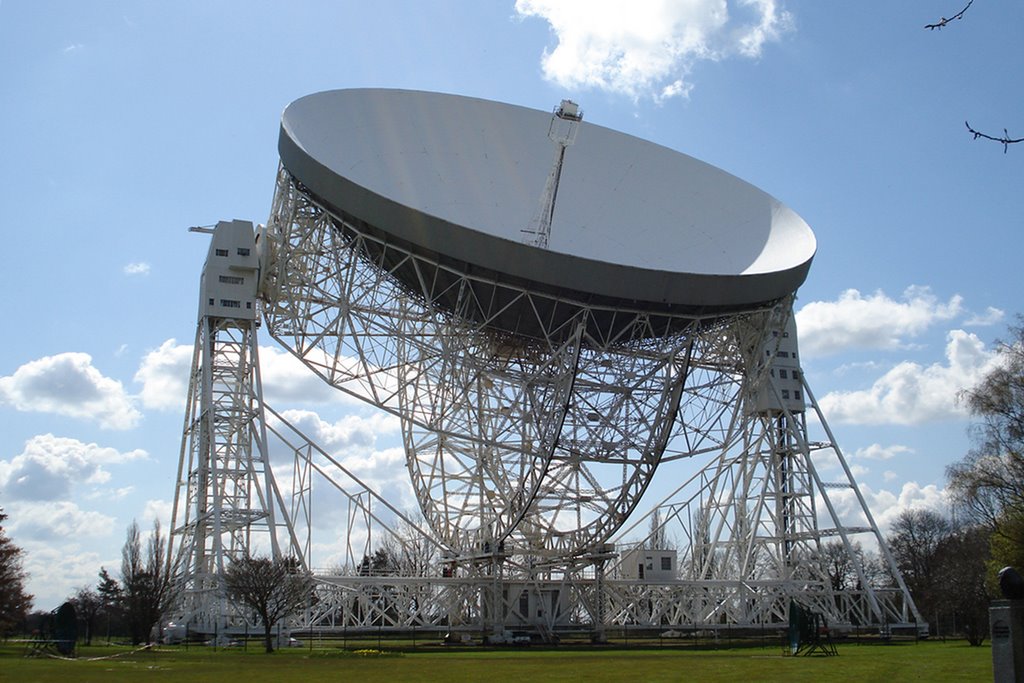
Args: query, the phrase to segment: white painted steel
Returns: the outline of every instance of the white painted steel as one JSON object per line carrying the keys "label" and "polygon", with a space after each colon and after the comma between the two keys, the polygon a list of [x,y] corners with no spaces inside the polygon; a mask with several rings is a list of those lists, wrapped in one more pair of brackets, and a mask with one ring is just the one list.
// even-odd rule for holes
{"label": "white painted steel", "polygon": [[558,205],[547,250],[520,243],[523,228],[528,225],[551,167],[548,113],[473,98],[413,91],[362,89],[321,92],[295,101],[283,113],[279,148],[284,166],[318,200],[413,248],[445,256],[455,262],[544,287],[659,305],[730,307],[777,299],[796,290],[805,277],[816,247],[812,231],[796,213],[755,187],[719,169],[672,150],[586,122],[580,122],[575,146],[567,150],[558,187]]}
{"label": "white painted steel", "polygon": [[[791,306],[815,250],[813,234],[798,216],[758,189],[686,156],[600,127],[580,124],[578,144],[566,151],[548,249],[519,241],[551,169],[547,114],[469,98],[403,91],[361,90],[324,92],[296,101],[283,113],[279,172],[271,216],[258,238],[259,295],[268,332],[328,384],[399,417],[407,468],[426,526],[420,527],[263,404],[256,358],[256,321],[229,303],[234,271],[206,268],[171,542],[187,560],[183,579],[195,613],[216,624],[218,576],[225,562],[255,548],[253,532],[268,531],[271,551],[309,557],[316,479],[345,502],[348,514],[328,513],[345,527],[344,560],[319,575],[318,599],[303,619],[308,628],[399,631],[423,627],[508,639],[508,628],[530,628],[547,640],[559,629],[585,627],[601,640],[610,628],[705,628],[785,625],[789,601],[797,600],[837,624],[923,623],[800,370]],[[877,541],[900,589],[886,592],[873,585],[858,565],[859,588],[834,589],[823,562],[823,540],[838,536],[850,556],[859,533]],[[843,520],[814,464],[820,452],[839,460],[867,527]],[[696,473],[644,516],[635,514],[658,471],[691,462]],[[635,580],[618,563],[643,548],[678,561],[675,577]],[[292,497],[279,495],[267,451],[271,439],[292,455]],[[827,442],[811,443],[805,411],[809,406],[826,430]],[[250,298],[252,264],[245,260],[243,278]],[[674,553],[654,546],[671,537],[679,544]]]}

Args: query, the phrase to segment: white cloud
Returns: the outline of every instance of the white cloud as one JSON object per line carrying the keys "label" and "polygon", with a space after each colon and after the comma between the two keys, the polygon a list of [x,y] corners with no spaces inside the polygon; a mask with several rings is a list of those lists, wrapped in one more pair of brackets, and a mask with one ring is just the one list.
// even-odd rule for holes
{"label": "white cloud", "polygon": [[[271,406],[318,403],[361,403],[333,388],[290,353],[274,347],[261,346],[259,350],[261,376],[265,401]],[[169,339],[145,355],[134,377],[142,386],[139,396],[146,407],[161,410],[184,410],[192,362],[193,346],[176,343],[176,339]]]}
{"label": "white cloud", "polygon": [[92,357],[84,353],[68,352],[35,360],[19,367],[12,376],[0,377],[0,404],[7,404],[18,410],[51,413],[83,419],[97,420],[103,429],[132,429],[143,416],[132,404],[119,381],[104,376],[92,364]]}
{"label": "white cloud", "polygon": [[898,492],[886,490],[873,491],[870,487],[860,486],[860,489],[877,524],[885,535],[888,531],[891,525],[905,509],[928,509],[945,514],[948,508],[948,502],[946,491],[933,484],[922,486],[913,480],[904,483]]}
{"label": "white cloud", "polygon": [[888,460],[899,455],[910,454],[914,453],[914,449],[901,445],[883,446],[876,443],[857,450],[853,456],[855,459]]}
{"label": "white cloud", "polygon": [[396,432],[400,426],[398,418],[382,412],[376,414],[367,419],[357,415],[348,415],[333,423],[325,421],[316,413],[308,410],[287,410],[282,412],[283,417],[328,452],[339,453],[354,450],[365,450],[372,449],[376,443],[376,439],[379,434],[390,434]]}
{"label": "white cloud", "polygon": [[[381,493],[380,487],[399,482],[405,485],[408,481],[403,448],[387,447],[383,449],[378,448],[378,437],[394,435],[401,426],[397,418],[382,412],[367,418],[355,415],[348,415],[333,423],[325,421],[316,413],[305,410],[282,411],[282,416],[306,437],[329,453],[353,474]],[[337,482],[344,484],[345,476],[338,474]]]}
{"label": "white cloud", "polygon": [[104,564],[116,577],[119,558],[113,557],[102,558],[92,546],[86,548],[77,543],[54,544],[40,541],[24,541],[19,537],[18,542],[25,551],[25,569],[28,576],[27,590],[34,595],[34,609],[48,611],[56,608],[81,586],[92,586],[96,584],[100,567]]}
{"label": "white cloud", "polygon": [[138,449],[126,452],[120,452],[113,448],[101,447],[94,443],[87,444],[75,439],[58,437],[51,434],[33,436],[26,444],[23,451],[9,461],[0,459],[0,490],[6,500],[42,500],[53,501],[68,496],[73,486],[77,484],[103,484],[110,480],[110,473],[104,469],[105,465],[119,464],[148,457],[146,452]]}
{"label": "white cloud", "polygon": [[75,503],[68,501],[22,501],[11,506],[10,515],[12,535],[16,533],[19,539],[47,542],[68,539],[80,539],[84,537],[100,538],[112,534],[115,518],[99,512],[81,509]]}
{"label": "white cloud", "polygon": [[754,59],[760,56],[764,43],[778,39],[790,26],[790,17],[775,0],[635,0],[627,3],[616,0],[516,0],[515,11],[522,18],[537,17],[546,20],[557,37],[557,46],[543,53],[542,66],[546,78],[564,87],[575,88],[596,88],[637,98],[650,97],[657,100],[688,94],[692,88],[689,76],[694,64],[702,60],[718,60],[737,55]]}
{"label": "white cloud", "polygon": [[140,528],[144,529],[148,533],[151,531],[154,520],[158,520],[161,525],[162,533],[165,537],[169,532],[172,513],[172,502],[167,500],[159,499],[151,499],[146,501],[142,515],[139,522]]}
{"label": "white cloud", "polygon": [[123,271],[125,275],[132,276],[140,275],[144,276],[150,274],[151,267],[149,263],[143,262],[133,262],[124,266]]}
{"label": "white cloud", "polygon": [[125,498],[130,494],[135,491],[135,487],[131,485],[127,486],[110,489],[111,488],[98,488],[86,495],[86,499],[91,500],[103,500],[107,502],[119,501]]}
{"label": "white cloud", "polygon": [[144,406],[160,410],[168,409],[180,411],[184,409],[192,359],[193,349],[192,345],[179,345],[174,338],[167,340],[159,347],[146,353],[134,377],[134,381],[142,383],[142,389],[139,395]]}
{"label": "white cloud", "polygon": [[[883,535],[887,534],[892,522],[906,509],[927,509],[945,513],[948,507],[948,501],[945,490],[933,484],[922,486],[913,480],[904,483],[898,492],[885,489],[875,491],[871,487],[860,483],[858,487],[872,516]],[[867,521],[861,510],[856,494],[852,489],[837,489],[829,492],[829,496],[843,524],[850,526],[865,525]],[[820,504],[819,509],[825,510],[825,506]]]}
{"label": "white cloud", "polygon": [[827,419],[850,424],[888,424],[911,425],[946,418],[963,416],[964,411],[957,401],[957,392],[975,385],[981,377],[993,368],[999,359],[975,335],[959,330],[949,332],[946,350],[946,365],[935,364],[925,367],[909,362],[900,363],[874,382],[870,389],[845,392],[832,392],[823,397],[819,403]]}
{"label": "white cloud", "polygon": [[800,346],[803,354],[828,355],[855,348],[866,349],[896,349],[906,347],[907,339],[919,335],[936,322],[947,321],[962,313],[962,298],[958,295],[951,297],[947,303],[940,302],[927,287],[911,286],[904,291],[900,301],[894,300],[881,291],[865,297],[856,288],[843,291],[836,301],[817,301],[806,304],[796,314]]}
{"label": "white cloud", "polygon": [[[317,375],[292,354],[274,347],[264,347],[260,346],[260,363],[264,394],[268,403],[272,405],[323,403],[361,403],[329,385],[326,381]],[[310,358],[323,357],[318,350],[310,353]],[[329,359],[322,359],[322,363],[329,364]]]}
{"label": "white cloud", "polygon": [[963,323],[967,326],[991,326],[1002,322],[1005,317],[1005,311],[991,306],[986,308],[985,312],[981,313],[975,313]]}
{"label": "white cloud", "polygon": [[854,464],[849,466],[852,475],[856,478],[861,478],[866,475],[870,473],[870,469],[862,465]]}

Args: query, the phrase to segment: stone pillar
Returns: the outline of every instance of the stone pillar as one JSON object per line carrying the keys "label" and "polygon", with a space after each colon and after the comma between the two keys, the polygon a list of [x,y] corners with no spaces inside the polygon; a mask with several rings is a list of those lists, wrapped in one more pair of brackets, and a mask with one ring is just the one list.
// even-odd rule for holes
{"label": "stone pillar", "polygon": [[1014,600],[1004,599],[992,601],[990,608],[990,620],[994,683],[1016,683],[1024,680],[1024,600]]}

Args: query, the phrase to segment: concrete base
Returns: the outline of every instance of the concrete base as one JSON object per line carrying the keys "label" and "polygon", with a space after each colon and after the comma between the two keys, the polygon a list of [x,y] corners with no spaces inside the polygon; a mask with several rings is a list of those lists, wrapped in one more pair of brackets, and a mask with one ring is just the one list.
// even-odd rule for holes
{"label": "concrete base", "polygon": [[1017,683],[1024,680],[1024,600],[995,600],[990,605],[990,619],[994,683]]}

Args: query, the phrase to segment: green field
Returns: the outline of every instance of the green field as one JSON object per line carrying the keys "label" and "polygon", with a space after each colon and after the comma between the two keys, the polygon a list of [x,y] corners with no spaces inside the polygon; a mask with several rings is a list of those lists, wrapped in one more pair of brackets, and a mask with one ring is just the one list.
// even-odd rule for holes
{"label": "green field", "polygon": [[[139,652],[113,647],[80,648],[79,659],[72,661],[24,656],[25,647],[11,642],[0,647],[0,681],[25,682],[101,681],[108,683],[123,681],[233,682],[254,683],[288,681],[315,683],[322,681],[434,681],[535,682],[544,681],[787,681],[861,681],[991,681],[991,649],[987,646],[972,648],[961,641],[839,645],[839,657],[785,657],[777,647],[763,647],[705,650],[667,647],[598,649],[550,648],[444,650],[440,647],[421,647],[411,651],[379,654],[375,649],[364,655],[338,648],[281,650],[268,656],[251,647],[248,651],[169,647]],[[114,654],[114,658],[89,660]]]}

